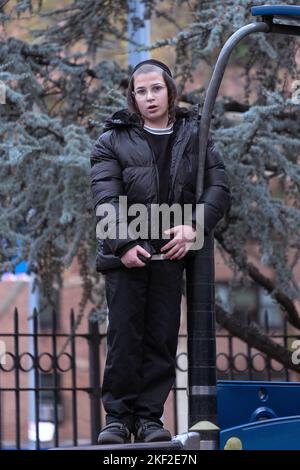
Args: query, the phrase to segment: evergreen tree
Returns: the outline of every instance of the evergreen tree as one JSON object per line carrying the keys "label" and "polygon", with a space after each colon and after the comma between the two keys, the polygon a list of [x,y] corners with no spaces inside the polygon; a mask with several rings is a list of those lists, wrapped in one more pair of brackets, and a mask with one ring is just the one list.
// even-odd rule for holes
{"label": "evergreen tree", "polygon": [[[80,313],[90,298],[98,307],[103,300],[102,278],[95,271],[95,226],[89,187],[89,156],[94,141],[101,131],[104,118],[116,110],[126,106],[125,93],[128,82],[126,55],[128,41],[127,24],[129,5],[126,0],[71,0],[67,2],[19,0],[0,0],[1,39],[0,48],[0,78],[6,89],[6,103],[0,106],[0,201],[0,251],[1,273],[10,270],[22,259],[28,259],[31,267],[39,274],[42,286],[50,291],[54,283],[61,284],[62,272],[78,255],[84,287]],[[299,104],[291,96],[291,83],[297,79],[299,38],[263,33],[247,36],[233,54],[232,63],[238,65],[245,82],[244,99],[219,95],[215,108],[212,132],[229,174],[233,198],[231,210],[217,228],[215,234],[219,248],[235,274],[233,284],[242,286],[253,282],[264,288],[281,307],[291,325],[300,328],[300,319],[297,304],[300,299],[300,290],[295,275],[300,253],[300,199],[299,135],[300,123]],[[165,2],[146,0],[146,18],[159,23],[161,32],[167,27],[170,37],[155,37],[150,48],[157,58],[166,51],[175,58],[174,69],[180,92],[180,101],[188,106],[198,102],[203,103],[205,87],[187,93],[185,85],[200,64],[205,64],[212,70],[221,47],[229,36],[243,25],[255,21],[250,12],[253,1],[192,1],[181,0]],[[256,326],[239,324],[235,317],[217,305],[217,318],[220,324],[252,345],[291,367],[290,354],[258,331]],[[26,37],[12,33],[12,29],[26,24]],[[249,247],[255,247],[255,261],[251,261]],[[142,25],[144,19],[133,18],[136,28]],[[273,276],[266,276],[264,267],[270,268]],[[256,1],[256,6],[266,2]],[[270,0],[268,4],[281,3]]]}

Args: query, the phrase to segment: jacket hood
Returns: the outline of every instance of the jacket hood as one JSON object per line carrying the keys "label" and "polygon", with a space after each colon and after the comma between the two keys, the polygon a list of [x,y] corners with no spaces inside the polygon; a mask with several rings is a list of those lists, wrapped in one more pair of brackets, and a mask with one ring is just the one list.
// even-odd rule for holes
{"label": "jacket hood", "polygon": [[[114,128],[123,127],[129,127],[133,126],[142,127],[142,121],[138,114],[130,111],[126,108],[114,113],[111,117],[107,118],[104,122],[104,131]],[[197,104],[188,109],[188,108],[176,106],[175,110],[176,116],[176,121],[184,118],[197,119],[199,115],[199,104]]]}

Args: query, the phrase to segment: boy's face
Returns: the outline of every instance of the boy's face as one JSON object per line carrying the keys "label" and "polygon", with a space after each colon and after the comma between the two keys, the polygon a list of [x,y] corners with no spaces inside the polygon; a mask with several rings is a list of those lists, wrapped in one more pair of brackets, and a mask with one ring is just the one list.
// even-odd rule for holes
{"label": "boy's face", "polygon": [[134,95],[137,106],[145,122],[145,124],[151,127],[166,127],[168,120],[168,90],[163,77],[161,73],[151,72],[138,74],[134,79]]}

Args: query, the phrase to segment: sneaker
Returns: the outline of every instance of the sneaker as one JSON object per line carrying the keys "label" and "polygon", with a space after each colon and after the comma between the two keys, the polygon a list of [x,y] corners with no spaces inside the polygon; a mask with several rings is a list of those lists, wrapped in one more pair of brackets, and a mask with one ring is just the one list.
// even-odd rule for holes
{"label": "sneaker", "polygon": [[147,443],[152,442],[171,441],[172,437],[169,431],[163,428],[161,424],[155,421],[148,419],[144,419],[140,418],[137,422],[136,425],[135,438],[135,442],[143,442]]}
{"label": "sneaker", "polygon": [[103,444],[123,444],[131,442],[131,434],[129,430],[126,425],[121,422],[112,422],[104,427],[101,431],[98,437],[98,443],[102,445]]}

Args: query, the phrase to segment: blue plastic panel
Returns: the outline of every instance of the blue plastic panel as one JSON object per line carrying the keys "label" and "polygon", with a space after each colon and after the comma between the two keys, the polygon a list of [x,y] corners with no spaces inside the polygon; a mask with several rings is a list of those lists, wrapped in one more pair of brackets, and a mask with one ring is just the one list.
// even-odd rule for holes
{"label": "blue plastic panel", "polygon": [[300,416],[293,416],[291,417],[279,418],[263,421],[259,421],[255,423],[247,424],[223,430],[220,434],[220,450],[223,450],[228,439],[235,436],[241,440],[243,450],[300,450]]}
{"label": "blue plastic panel", "polygon": [[262,419],[300,415],[300,382],[280,382],[258,381],[225,381],[217,381],[218,417],[218,424],[222,430],[243,424],[253,422]]}
{"label": "blue plastic panel", "polygon": [[251,12],[253,16],[273,16],[290,17],[299,18],[300,16],[300,6],[294,5],[263,5],[261,6],[251,7]]}

